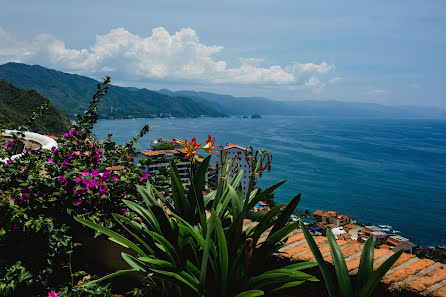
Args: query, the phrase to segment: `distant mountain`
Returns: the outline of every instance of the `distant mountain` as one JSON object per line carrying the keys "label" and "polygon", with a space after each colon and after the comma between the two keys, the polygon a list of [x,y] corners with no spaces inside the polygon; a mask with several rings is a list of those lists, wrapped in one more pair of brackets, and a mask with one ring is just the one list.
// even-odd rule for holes
{"label": "distant mountain", "polygon": [[262,115],[285,115],[308,116],[332,116],[355,117],[376,117],[399,118],[409,117],[418,118],[446,118],[446,110],[430,107],[408,106],[389,106],[371,103],[348,102],[334,101],[336,100],[322,101],[309,100],[299,101],[281,101],[273,100],[261,97],[237,97],[206,92],[186,91],[172,91],[163,89],[158,92],[172,96],[185,96],[213,107],[219,112],[232,115],[250,115],[254,113]]}
{"label": "distant mountain", "polygon": [[[74,114],[81,113],[86,110],[94,92],[97,90],[97,85],[98,81],[84,76],[66,73],[46,68],[36,65],[32,66],[24,64],[14,63],[8,63],[0,66],[0,79],[5,79],[17,86],[26,89],[33,89],[49,99],[57,107],[69,117],[72,118]],[[113,86],[107,95],[103,97],[99,110],[102,116],[110,118],[129,118],[133,117],[137,118],[158,116],[162,113],[171,115],[177,117],[198,117],[202,115],[213,117],[220,117],[225,115],[213,108],[185,97],[177,95],[173,96],[166,95],[145,89],[128,88]]]}
{"label": "distant mountain", "polygon": [[[10,129],[15,129],[26,121],[32,114],[34,112],[43,104],[46,99],[34,90],[24,90],[16,87],[7,81],[0,78],[0,125],[4,125]],[[30,131],[52,135],[60,135],[67,131],[69,126],[69,123],[65,116],[54,106],[50,105],[41,118],[37,119],[32,125]]]}

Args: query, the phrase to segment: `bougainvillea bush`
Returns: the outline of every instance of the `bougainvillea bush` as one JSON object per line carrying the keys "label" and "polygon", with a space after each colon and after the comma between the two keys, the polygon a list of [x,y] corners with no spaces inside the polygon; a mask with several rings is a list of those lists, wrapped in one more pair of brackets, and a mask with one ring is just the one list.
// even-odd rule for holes
{"label": "bougainvillea bush", "polygon": [[[139,135],[123,146],[115,146],[110,136],[104,143],[94,141],[91,131],[98,118],[97,108],[101,97],[107,93],[109,86],[109,77],[98,88],[89,109],[77,119],[78,124],[57,139],[58,145],[50,150],[34,149],[27,148],[21,157],[0,164],[0,296],[48,296],[53,291],[60,296],[107,296],[108,288],[82,289],[82,279],[89,276],[80,270],[83,263],[73,263],[71,255],[78,245],[76,238],[73,238],[73,230],[81,227],[73,220],[73,216],[81,215],[109,228],[117,228],[108,214],[115,213],[127,214],[127,210],[122,202],[122,198],[138,201],[137,185],[146,183],[149,174],[133,167],[130,161],[139,137],[148,132],[149,127],[145,126]],[[14,146],[9,142],[4,144],[3,156],[8,156],[7,150]],[[121,170],[111,170],[119,166]]]}

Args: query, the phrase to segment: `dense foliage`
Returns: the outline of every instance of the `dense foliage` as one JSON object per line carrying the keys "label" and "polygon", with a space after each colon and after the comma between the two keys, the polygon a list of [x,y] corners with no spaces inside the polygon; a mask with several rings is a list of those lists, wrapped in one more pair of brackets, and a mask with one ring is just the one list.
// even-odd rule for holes
{"label": "dense foliage", "polygon": [[[105,226],[114,228],[115,224],[108,215],[113,212],[125,214],[127,210],[121,199],[138,200],[137,185],[144,183],[150,176],[139,169],[131,167],[126,158],[133,153],[133,147],[148,130],[148,125],[139,134],[123,147],[116,147],[110,138],[104,143],[99,143],[92,140],[91,130],[98,117],[97,108],[101,97],[107,93],[109,87],[107,78],[103,84],[98,85],[98,90],[84,115],[78,117],[78,124],[58,140],[58,147],[47,150],[28,148],[21,157],[0,165],[0,295],[9,295],[12,290],[19,296],[43,296],[47,290],[55,290],[64,296],[93,296],[97,293],[102,297],[107,288],[92,288],[93,292],[85,292],[76,287],[77,282],[87,276],[82,270],[87,263],[73,263],[72,255],[78,245],[75,234],[81,226],[71,218],[75,215],[83,215]],[[108,168],[113,165],[124,165],[122,170],[112,172]],[[8,143],[6,149],[12,146]]]}
{"label": "dense foliage", "polygon": [[[88,96],[92,89],[95,89],[98,82],[87,77],[65,73],[58,71],[45,68],[37,65],[33,66],[15,63],[8,63],[0,66],[0,78],[6,79],[18,87],[26,89],[34,89],[47,98],[71,119],[74,114],[82,114],[87,108],[89,103]],[[145,89],[127,88],[114,86],[102,103],[98,110],[103,117],[116,118],[145,118],[169,114],[175,117],[198,117],[202,115],[216,117],[224,116],[222,113],[218,112],[213,108],[183,96],[169,96]]]}
{"label": "dense foliage", "polygon": [[[48,100],[33,90],[23,90],[16,87],[5,80],[0,79],[0,126],[2,125],[12,129],[16,129],[26,121],[37,108],[43,104]],[[55,107],[53,105],[49,104],[47,112],[41,117],[32,123],[29,129],[34,132],[50,135],[61,135],[68,129],[69,125],[68,121],[64,115]]]}
{"label": "dense foliage", "polygon": [[152,151],[166,150],[170,150],[174,149],[177,145],[171,142],[165,142],[155,145],[154,144],[151,148]]}

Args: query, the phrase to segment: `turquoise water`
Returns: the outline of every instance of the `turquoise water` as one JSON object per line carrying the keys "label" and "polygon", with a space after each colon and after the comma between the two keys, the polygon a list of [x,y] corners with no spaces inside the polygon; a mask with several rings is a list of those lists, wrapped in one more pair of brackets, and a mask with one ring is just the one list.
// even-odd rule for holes
{"label": "turquoise water", "polygon": [[140,141],[139,151],[148,148],[150,141],[159,137],[166,139],[196,136],[198,140],[203,140],[210,134],[216,137],[216,144],[232,143],[244,146],[250,144],[255,148],[268,149],[273,153],[272,171],[263,176],[258,186],[265,187],[283,179],[288,179],[287,183],[276,191],[276,201],[287,202],[297,193],[303,193],[299,208],[314,211],[318,209],[338,211],[363,222],[391,225],[414,243],[425,245],[446,245],[446,121],[432,120],[400,120],[312,117],[265,116],[262,120],[232,118],[228,119],[209,118],[201,119],[146,119],[124,120],[102,120],[96,125],[94,132],[98,139],[105,139],[108,133],[113,133],[116,143],[124,143],[138,132],[145,123],[152,127],[150,133]]}

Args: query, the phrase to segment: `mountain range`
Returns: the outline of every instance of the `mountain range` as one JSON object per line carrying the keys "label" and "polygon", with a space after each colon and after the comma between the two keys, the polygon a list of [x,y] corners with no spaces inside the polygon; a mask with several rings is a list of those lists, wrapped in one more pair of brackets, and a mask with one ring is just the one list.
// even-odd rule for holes
{"label": "mountain range", "polygon": [[[0,125],[3,125],[11,129],[16,129],[21,125],[43,104],[46,99],[34,90],[24,90],[16,87],[10,83],[3,79],[0,79]],[[66,118],[57,108],[50,104],[48,109],[44,112],[42,116],[32,123],[30,129],[35,132],[51,135],[60,135],[67,131],[69,126],[69,122]]]}
{"label": "mountain range", "polygon": [[[112,86],[109,92],[102,100],[99,110],[103,118],[142,118],[163,116],[186,117],[198,117],[202,116],[215,117],[223,117],[227,115],[251,115],[255,113],[262,115],[326,116],[351,117],[413,118],[446,118],[446,110],[430,107],[408,106],[390,106],[371,103],[346,102],[333,100],[323,101],[308,100],[300,101],[279,101],[261,97],[237,97],[206,92],[188,91],[173,91],[166,89],[156,91],[131,87]],[[66,73],[42,67],[16,63],[0,64],[0,79],[5,79],[17,86],[26,89],[34,89],[47,98],[66,115],[71,118],[87,109],[92,95],[95,91],[98,81],[84,76]]]}
{"label": "mountain range", "polygon": [[207,105],[211,106],[221,113],[233,115],[250,115],[255,113],[267,115],[318,116],[359,117],[405,118],[446,118],[446,110],[433,107],[407,106],[391,106],[372,103],[350,102],[346,102],[334,100],[322,101],[311,100],[295,101],[279,101],[261,97],[236,97],[228,95],[222,95],[208,92],[186,91],[171,91],[167,89],[162,89],[158,92],[172,96],[185,96]]}
{"label": "mountain range", "polygon": [[[20,88],[35,90],[48,99],[66,115],[70,118],[74,118],[74,114],[80,114],[87,109],[92,96],[97,89],[98,81],[87,77],[74,74],[70,74],[46,68],[36,65],[29,65],[17,63],[0,64],[0,79],[5,79]],[[195,101],[190,98],[176,95],[170,96],[145,89],[127,88],[113,85],[108,94],[102,98],[99,110],[102,117],[111,118],[129,118],[158,117],[161,113],[177,117],[197,117],[202,116],[221,117],[225,115],[206,105]]]}

